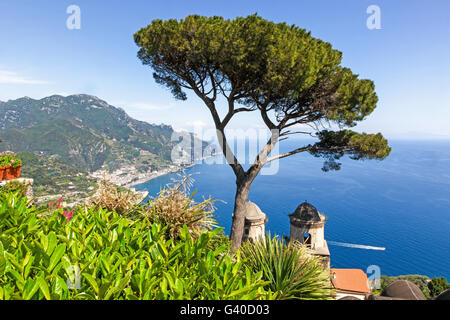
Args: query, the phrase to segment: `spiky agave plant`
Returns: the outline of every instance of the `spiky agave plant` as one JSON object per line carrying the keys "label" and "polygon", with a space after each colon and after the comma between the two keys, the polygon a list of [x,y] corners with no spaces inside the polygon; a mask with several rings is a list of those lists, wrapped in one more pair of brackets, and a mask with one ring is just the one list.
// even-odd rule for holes
{"label": "spiky agave plant", "polygon": [[170,237],[176,239],[179,235],[182,228],[186,225],[191,235],[196,238],[203,232],[218,226],[213,216],[214,208],[213,204],[215,200],[209,198],[199,202],[193,200],[195,192],[190,192],[193,180],[190,175],[183,175],[179,180],[173,180],[174,182],[165,186],[159,193],[157,197],[152,198],[146,205],[144,213],[152,222],[160,223],[166,226]]}
{"label": "spiky agave plant", "polygon": [[99,187],[97,191],[94,196],[90,198],[87,202],[88,206],[93,206],[99,208],[107,209],[111,211],[115,211],[122,215],[130,215],[139,204],[143,200],[141,195],[128,189],[120,187],[104,179],[99,182]]}
{"label": "spiky agave plant", "polygon": [[304,246],[297,243],[291,243],[287,244],[276,237],[271,237],[270,232],[264,240],[260,240],[255,242],[247,242],[243,244],[240,250],[241,255],[245,260],[245,264],[254,271],[263,271],[263,281],[270,281],[265,289],[270,290],[274,293],[277,299],[296,299],[313,300],[332,299],[333,293],[331,286],[329,272],[322,265],[319,259],[309,254]]}

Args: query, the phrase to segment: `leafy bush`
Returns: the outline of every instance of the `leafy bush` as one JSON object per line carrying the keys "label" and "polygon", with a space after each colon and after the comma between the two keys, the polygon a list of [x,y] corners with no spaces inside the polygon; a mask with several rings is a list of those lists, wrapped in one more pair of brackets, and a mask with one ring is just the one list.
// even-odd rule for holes
{"label": "leafy bush", "polygon": [[115,211],[120,214],[124,215],[129,214],[135,211],[137,205],[139,205],[141,196],[138,194],[128,189],[119,187],[105,180],[99,182],[99,187],[96,193],[90,198],[89,205],[94,207],[99,208],[107,209],[111,211]]}
{"label": "leafy bush", "polygon": [[428,288],[430,291],[430,296],[434,298],[446,290],[450,288],[450,284],[448,284],[446,278],[442,277],[435,278],[431,279],[432,280],[428,282]]}
{"label": "leafy bush", "polygon": [[185,176],[184,178],[163,188],[160,192],[157,197],[152,199],[147,203],[147,207],[144,213],[152,222],[160,223],[167,226],[168,235],[172,238],[177,238],[185,224],[187,226],[192,236],[195,238],[201,233],[207,230],[212,230],[216,225],[213,215],[214,209],[213,202],[210,198],[198,203],[193,200],[194,192],[189,195],[190,191],[190,176]]}
{"label": "leafy bush", "polygon": [[245,264],[254,272],[261,270],[263,273],[263,279],[269,282],[265,289],[272,291],[277,299],[332,299],[332,292],[329,272],[324,269],[319,259],[308,254],[305,247],[295,243],[286,244],[276,237],[272,238],[269,234],[265,239],[254,242],[247,242],[243,244],[240,250],[245,259]]}
{"label": "leafy bush", "polygon": [[14,193],[18,195],[18,197],[25,197],[28,189],[30,186],[30,184],[25,183],[15,180],[13,181],[9,181],[5,183],[6,184],[1,187],[0,188],[0,196],[10,193]]}
{"label": "leafy bush", "polygon": [[150,222],[145,215],[136,220],[102,208],[77,207],[69,222],[63,214],[63,207],[55,209],[54,214],[46,217],[33,206],[27,207],[27,200],[8,193],[0,202],[0,299],[187,299],[250,299],[273,298],[270,292],[264,290],[263,274],[260,270],[252,271],[239,256],[232,259],[226,253],[226,245],[218,246],[212,251],[209,247],[212,240],[220,233],[220,229],[204,232],[194,239],[186,226],[179,231],[179,240],[166,238],[167,230],[162,225]]}

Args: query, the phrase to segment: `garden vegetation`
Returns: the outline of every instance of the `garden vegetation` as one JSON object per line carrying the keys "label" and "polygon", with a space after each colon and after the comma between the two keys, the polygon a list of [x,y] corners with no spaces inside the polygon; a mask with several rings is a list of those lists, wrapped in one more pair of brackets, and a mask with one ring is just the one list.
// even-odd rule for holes
{"label": "garden vegetation", "polygon": [[[27,198],[15,193],[5,193],[0,196],[0,300],[19,299],[87,299],[91,300],[116,299],[124,300],[131,299],[283,299],[287,298],[314,299],[331,298],[332,290],[326,287],[327,279],[323,269],[318,268],[317,261],[306,255],[302,250],[287,246],[275,239],[267,241],[267,249],[263,243],[257,243],[253,249],[250,242],[241,251],[230,252],[230,240],[224,236],[221,228],[211,229],[210,199],[203,203],[195,203],[192,198],[174,184],[144,206],[136,207],[132,214],[125,214],[98,206],[79,206],[68,210],[59,203],[44,209],[37,209]],[[193,219],[183,217],[183,212],[197,218]],[[180,211],[174,215],[172,208]],[[250,254],[252,250],[257,251],[257,255]],[[197,219],[203,213],[206,218]],[[178,218],[183,224],[177,223]]]}

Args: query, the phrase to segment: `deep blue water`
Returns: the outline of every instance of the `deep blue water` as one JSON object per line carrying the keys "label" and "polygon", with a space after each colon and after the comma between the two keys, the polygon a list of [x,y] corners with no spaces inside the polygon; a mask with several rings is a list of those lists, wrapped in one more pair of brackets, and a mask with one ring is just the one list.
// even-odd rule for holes
{"label": "deep blue water", "polygon": [[[383,161],[356,161],[342,158],[342,170],[324,173],[321,169],[323,160],[306,154],[299,154],[280,160],[278,174],[258,176],[251,187],[249,199],[259,205],[268,218],[266,230],[281,235],[289,235],[289,219],[287,214],[292,213],[299,204],[306,200],[328,217],[325,227],[325,237],[329,241],[385,247],[385,251],[352,248],[329,244],[332,268],[360,268],[364,270],[370,265],[379,265],[382,275],[422,274],[432,277],[443,276],[450,280],[450,142],[434,141],[409,142],[405,141],[389,141],[393,150],[388,158]],[[234,175],[230,167],[224,163],[211,165],[203,163],[188,169],[185,173],[194,173],[196,200],[210,196],[223,202],[216,201],[217,221],[229,234],[235,189]],[[171,181],[177,174],[169,174],[149,181],[136,188],[148,190],[153,197],[157,194],[161,186]],[[298,141],[286,141],[280,151],[288,151],[293,146],[298,145]]]}

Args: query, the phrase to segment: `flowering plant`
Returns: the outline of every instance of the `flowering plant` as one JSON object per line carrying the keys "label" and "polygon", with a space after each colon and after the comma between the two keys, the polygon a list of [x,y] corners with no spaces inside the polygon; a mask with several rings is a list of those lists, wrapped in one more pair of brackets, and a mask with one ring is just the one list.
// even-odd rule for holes
{"label": "flowering plant", "polygon": [[[47,215],[50,215],[56,212],[56,213],[60,213],[66,218],[66,223],[68,223],[73,217],[73,210],[69,211],[66,212],[63,207],[62,200],[63,202],[63,198],[62,195],[59,199],[53,202],[50,202],[48,205],[47,211]],[[61,210],[63,210],[62,213],[61,212]]]}
{"label": "flowering plant", "polygon": [[0,167],[7,167],[11,166],[11,167],[15,168],[19,167],[22,163],[21,159],[17,157],[18,156],[14,153],[8,153],[7,151],[3,151],[0,156]]}

